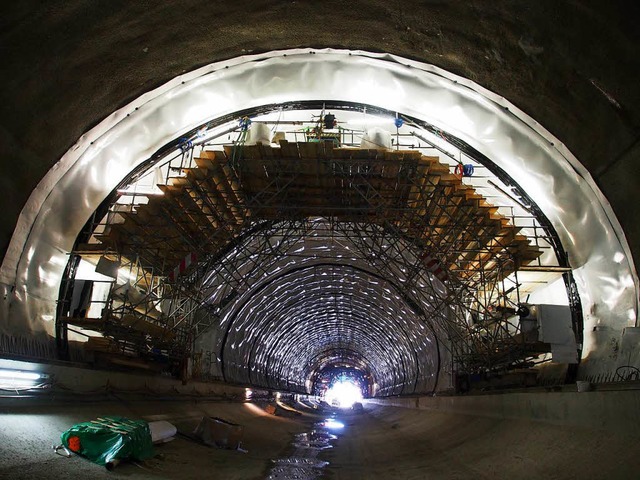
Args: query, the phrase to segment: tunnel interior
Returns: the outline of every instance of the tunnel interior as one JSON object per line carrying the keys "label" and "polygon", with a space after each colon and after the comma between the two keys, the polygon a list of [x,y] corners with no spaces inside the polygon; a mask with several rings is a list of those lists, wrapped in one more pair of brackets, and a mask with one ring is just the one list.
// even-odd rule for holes
{"label": "tunnel interior", "polygon": [[[553,225],[521,186],[491,160],[460,139],[414,117],[372,105],[326,100],[267,105],[210,120],[171,140],[122,179],[92,215],[75,241],[58,300],[57,338],[69,358],[86,359],[111,368],[148,368],[179,373],[186,359],[193,378],[219,379],[228,383],[309,394],[319,373],[339,365],[367,372],[370,384],[363,388],[371,397],[470,389],[472,385],[517,386],[561,384],[574,378],[582,327],[581,310],[567,258]],[[553,321],[566,330],[562,339],[541,336],[529,303],[554,305]]]}
{"label": "tunnel interior", "polygon": [[[153,4],[73,0],[43,4],[27,1],[8,5],[0,21],[3,85],[0,94],[0,255],[0,478],[113,477],[80,457],[63,458],[48,449],[72,423],[113,415],[174,422],[182,434],[148,462],[117,467],[129,478],[273,478],[271,468],[311,436],[325,414],[340,415],[334,446],[317,454],[332,478],[634,478],[637,474],[638,383],[640,379],[639,283],[634,261],[640,251],[639,204],[635,200],[640,162],[637,5],[629,2],[465,2],[364,0],[355,2],[180,2]],[[242,450],[212,450],[189,439],[204,416],[224,418],[246,429]],[[365,398],[363,411],[333,409],[342,402],[328,391],[352,380]],[[318,410],[309,410],[319,396],[329,403]]]}
{"label": "tunnel interior", "polygon": [[[637,314],[635,278],[630,254],[615,215],[578,160],[545,129],[509,102],[473,82],[427,64],[389,55],[361,51],[299,49],[244,56],[205,66],[176,78],[118,110],[80,139],[33,193],[3,263],[5,272],[16,271],[9,316],[40,335],[15,344],[25,353],[42,348],[42,336],[55,337],[54,356],[110,369],[130,368],[309,394],[314,374],[331,362],[343,361],[371,372],[377,396],[555,384],[613,374],[625,361],[606,354],[607,330],[632,334]],[[596,301],[603,290],[612,293],[605,302]]]}

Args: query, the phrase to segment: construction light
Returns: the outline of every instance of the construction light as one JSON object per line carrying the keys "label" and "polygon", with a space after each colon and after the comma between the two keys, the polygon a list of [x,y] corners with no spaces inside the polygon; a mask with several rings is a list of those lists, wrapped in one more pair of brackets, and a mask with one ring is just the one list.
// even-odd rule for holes
{"label": "construction light", "polygon": [[19,371],[4,369],[0,369],[0,379],[8,379],[31,380],[38,380],[41,378],[41,374],[36,372],[29,372]]}
{"label": "construction light", "polygon": [[28,389],[34,387],[41,382],[43,378],[43,374],[36,372],[21,371],[8,369],[0,369],[0,389],[18,390],[19,389]]}

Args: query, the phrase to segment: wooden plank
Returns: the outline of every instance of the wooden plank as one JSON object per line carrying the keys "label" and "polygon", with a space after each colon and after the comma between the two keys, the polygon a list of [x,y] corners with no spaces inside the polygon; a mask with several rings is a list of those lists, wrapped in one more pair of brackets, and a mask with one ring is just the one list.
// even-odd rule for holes
{"label": "wooden plank", "polygon": [[297,145],[300,155],[301,159],[314,159],[318,158],[318,154],[320,147],[320,142],[298,142]]}
{"label": "wooden plank", "polygon": [[104,330],[105,323],[102,318],[92,318],[84,317],[80,318],[76,317],[62,317],[62,321],[67,324],[75,326],[85,330],[90,330],[100,332]]}
{"label": "wooden plank", "polygon": [[[188,247],[176,232],[180,230],[190,243],[198,244],[213,236],[219,239],[206,248],[217,249],[234,234],[249,215],[275,219],[284,212],[301,216],[325,215],[382,223],[390,221],[438,249],[448,248],[447,263],[467,266],[470,277],[481,262],[487,265],[506,261],[508,255],[516,255],[523,262],[538,258],[541,252],[526,241],[515,237],[519,230],[471,186],[466,184],[435,156],[422,156],[418,150],[383,150],[336,147],[330,142],[281,142],[279,148],[268,145],[246,145],[238,152],[237,172],[228,160],[235,153],[230,145],[221,150],[203,151],[195,160],[197,168],[184,168],[185,176],[171,178],[168,185],[159,187],[165,192],[165,197],[152,197],[147,205],[139,205],[137,214],[121,212],[122,224],[113,225],[110,231],[95,237],[106,245],[124,244],[142,249],[155,257],[176,258],[172,249],[183,251]],[[167,245],[146,248],[143,244],[152,231]],[[248,201],[256,205],[256,212],[249,212],[246,207]]]}
{"label": "wooden plank", "polygon": [[300,157],[297,144],[295,142],[291,143],[285,140],[280,140],[280,146],[282,154],[282,158],[298,158]]}
{"label": "wooden plank", "polygon": [[[147,334],[163,341],[170,341],[175,338],[175,334],[166,328],[156,324],[144,318],[144,316],[139,316],[130,314],[126,314],[119,320],[122,325]],[[151,317],[147,316],[147,318],[155,318]]]}

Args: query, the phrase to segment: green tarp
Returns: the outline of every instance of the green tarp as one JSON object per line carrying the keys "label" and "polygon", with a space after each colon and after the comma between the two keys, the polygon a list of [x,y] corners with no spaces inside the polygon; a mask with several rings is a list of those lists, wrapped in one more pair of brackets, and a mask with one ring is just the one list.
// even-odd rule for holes
{"label": "green tarp", "polygon": [[107,416],[88,422],[76,424],[61,435],[61,441],[68,449],[87,458],[96,464],[105,465],[116,460],[125,460],[129,459],[142,460],[152,457],[154,453],[151,435],[148,423],[141,420],[131,420],[123,417]]}

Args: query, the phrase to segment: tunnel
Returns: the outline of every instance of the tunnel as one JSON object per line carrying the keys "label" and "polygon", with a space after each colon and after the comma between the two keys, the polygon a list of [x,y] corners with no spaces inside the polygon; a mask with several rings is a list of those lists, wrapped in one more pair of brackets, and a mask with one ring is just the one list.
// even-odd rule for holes
{"label": "tunnel", "polygon": [[[95,4],[80,0],[46,5],[23,3],[9,7],[3,19],[2,178],[6,199],[1,213],[0,394],[3,444],[0,477],[27,478],[73,474],[162,478],[526,478],[547,474],[555,478],[633,478],[639,466],[632,447],[637,440],[640,358],[638,345],[637,202],[633,201],[638,172],[637,7],[620,2],[605,6],[593,2],[484,4],[473,2],[258,2],[234,4],[195,1],[166,4]],[[146,462],[129,462],[110,473],[77,456],[65,459],[41,445],[60,444],[60,434],[72,425],[107,415],[174,422],[179,434]],[[211,449],[195,441],[192,433],[199,418],[222,418],[244,427],[243,444],[235,449]],[[343,406],[330,393],[351,381],[358,398]],[[299,441],[319,435],[332,441],[326,449]]]}

